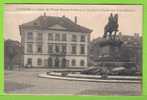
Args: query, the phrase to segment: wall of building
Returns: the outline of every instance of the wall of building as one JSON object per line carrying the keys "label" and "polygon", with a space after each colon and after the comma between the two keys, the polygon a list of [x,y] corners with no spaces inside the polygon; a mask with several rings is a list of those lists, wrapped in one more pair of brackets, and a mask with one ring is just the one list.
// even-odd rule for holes
{"label": "wall of building", "polygon": [[[35,67],[49,67],[45,64],[47,63],[47,59],[51,56],[50,55],[48,52],[48,45],[64,45],[64,43],[67,47],[66,55],[64,55],[64,58],[66,58],[69,62],[67,67],[87,67],[87,54],[88,44],[89,34],[87,33],[71,32],[63,31],[47,30],[32,30],[22,29],[24,41],[23,43],[24,47],[24,66],[28,65],[27,64],[27,60],[28,58],[32,58],[32,66]],[[61,38],[62,34],[66,34],[67,38],[67,40],[66,41],[58,40],[60,41],[55,40],[55,34],[60,34],[60,38]],[[27,46],[29,43],[32,44],[33,48],[33,52],[32,53],[28,53],[27,50]],[[41,44],[43,48],[42,53],[37,53],[37,46],[39,42]],[[32,32],[33,34],[33,38],[32,40],[28,40],[27,38],[27,34],[28,32]],[[80,53],[80,45],[85,45],[85,53],[83,54]],[[77,51],[76,54],[72,54],[72,45],[76,45],[77,49],[76,47]],[[38,39],[37,41],[37,35],[38,33],[42,33],[43,37],[43,39],[39,41]],[[48,40],[48,33],[53,33],[53,40]],[[77,41],[75,42],[72,41],[72,35],[76,35],[77,37]],[[81,42],[80,39],[82,34],[83,35],[85,36],[85,42]],[[37,60],[38,58],[42,59],[42,64],[40,65],[37,64]],[[74,58],[76,61],[76,65],[74,66],[72,66],[71,62]],[[84,66],[80,66],[80,61],[83,60],[84,60]],[[52,56],[53,59],[55,59],[55,56]],[[62,55],[61,57],[58,58],[62,59],[63,57]],[[55,51],[55,47],[53,50]]]}
{"label": "wall of building", "polygon": [[[56,57],[51,57],[53,58],[53,66],[48,66],[48,60],[49,56],[47,55],[24,55],[24,66],[27,66],[27,62],[28,58],[31,58],[32,60],[32,66],[29,67],[38,67],[38,68],[42,67],[55,68],[59,68],[55,66],[54,65],[55,65],[55,61]],[[69,67],[73,68],[76,67],[74,68],[88,67],[87,64],[87,58],[84,56],[66,56],[65,58],[69,61],[68,66],[61,66],[61,63],[62,57],[59,57],[60,63],[59,69],[60,68],[66,68],[64,67],[68,68]],[[42,61],[41,65],[38,65],[37,61],[38,59],[42,59]],[[81,66],[80,64],[81,60],[84,60],[84,64],[85,62],[84,66]],[[72,60],[76,60],[76,62],[75,66],[72,65]]]}

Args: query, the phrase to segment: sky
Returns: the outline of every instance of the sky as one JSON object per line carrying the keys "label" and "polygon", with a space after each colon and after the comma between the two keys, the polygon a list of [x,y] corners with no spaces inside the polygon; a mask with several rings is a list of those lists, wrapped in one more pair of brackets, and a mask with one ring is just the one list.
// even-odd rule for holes
{"label": "sky", "polygon": [[104,32],[104,28],[108,21],[108,17],[110,16],[110,13],[117,14],[118,14],[119,18],[118,17],[119,28],[118,28],[121,33],[125,35],[134,35],[134,33],[139,33],[141,36],[142,32],[142,25],[143,9],[142,5],[63,5],[39,4],[7,4],[5,5],[4,20],[4,39],[11,39],[21,41],[20,37],[19,28],[18,26],[24,23],[31,21],[40,16],[46,13],[46,16],[58,16],[60,17],[65,16],[74,21],[74,17],[77,16],[77,22],[78,24],[93,30],[91,34],[91,40],[102,36]]}

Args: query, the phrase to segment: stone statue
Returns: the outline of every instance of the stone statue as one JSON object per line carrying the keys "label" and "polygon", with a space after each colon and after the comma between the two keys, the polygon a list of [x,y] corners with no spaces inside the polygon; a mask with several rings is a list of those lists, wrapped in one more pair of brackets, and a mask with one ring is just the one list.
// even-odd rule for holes
{"label": "stone statue", "polygon": [[[115,14],[114,17],[112,13],[111,13],[108,19],[108,22],[104,28],[104,36],[102,37],[106,38],[109,37],[107,38],[115,39],[116,35],[116,34],[118,31],[118,25],[119,27],[118,20],[118,14]],[[114,35],[111,34],[114,32]]]}

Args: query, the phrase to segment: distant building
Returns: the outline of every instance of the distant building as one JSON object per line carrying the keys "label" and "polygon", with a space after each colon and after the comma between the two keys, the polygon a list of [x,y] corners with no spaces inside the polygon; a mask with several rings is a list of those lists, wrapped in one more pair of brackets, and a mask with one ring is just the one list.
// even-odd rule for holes
{"label": "distant building", "polygon": [[68,18],[64,16],[62,17],[46,16],[46,14],[42,15],[44,16],[40,16],[32,21],[23,24],[19,26],[21,38],[21,42],[24,49],[23,64],[24,66],[33,67],[40,67],[59,68],[72,67],[76,68],[83,67],[87,67],[87,56],[88,52],[87,52],[89,40],[90,38],[90,33],[93,31],[89,29],[84,27],[77,24],[77,17],[75,17],[75,22],[72,21]]}
{"label": "distant building", "polygon": [[21,43],[18,41],[16,41],[8,39],[9,40],[5,40],[4,45],[4,50],[5,52],[4,53],[5,69],[12,69],[18,67],[22,66],[21,65],[22,59],[21,60],[22,56],[22,52]]}
{"label": "distant building", "polygon": [[136,65],[137,71],[141,72],[142,70],[142,39],[141,35],[140,37],[138,33],[134,33],[134,36],[130,36],[126,35],[122,36],[121,38],[124,42],[125,47],[129,49],[130,50],[129,54],[131,59],[130,60],[134,61]]}

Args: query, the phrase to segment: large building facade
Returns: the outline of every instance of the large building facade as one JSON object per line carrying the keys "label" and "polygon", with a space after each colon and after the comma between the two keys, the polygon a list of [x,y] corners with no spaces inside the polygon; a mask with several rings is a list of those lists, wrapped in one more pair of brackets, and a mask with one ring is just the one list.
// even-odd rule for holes
{"label": "large building facade", "polygon": [[87,67],[88,44],[89,42],[91,30],[77,24],[77,17],[75,17],[75,22],[71,20],[64,16],[61,17],[47,16],[45,14],[42,16],[40,16],[34,20],[23,24],[19,26],[21,38],[21,42],[24,49],[23,64],[24,66],[29,67],[40,67],[59,68],[66,68],[70,67],[72,68]]}

